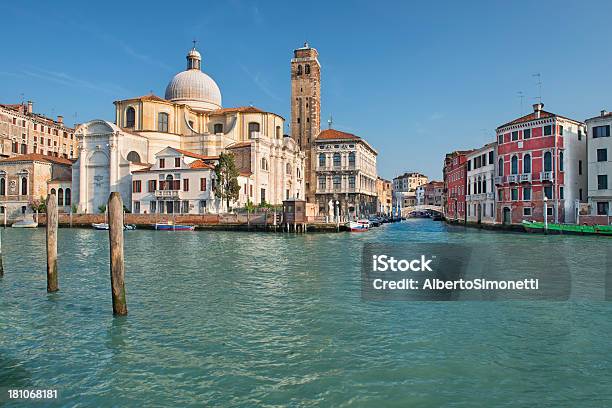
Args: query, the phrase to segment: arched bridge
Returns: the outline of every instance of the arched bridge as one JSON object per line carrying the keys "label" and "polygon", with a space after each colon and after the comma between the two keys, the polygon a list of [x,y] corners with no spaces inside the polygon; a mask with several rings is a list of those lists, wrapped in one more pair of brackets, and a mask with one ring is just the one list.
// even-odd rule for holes
{"label": "arched bridge", "polygon": [[418,211],[427,211],[436,212],[441,214],[445,213],[442,206],[428,205],[416,205],[418,206],[414,206],[404,207],[401,209],[402,217],[407,217],[411,212]]}

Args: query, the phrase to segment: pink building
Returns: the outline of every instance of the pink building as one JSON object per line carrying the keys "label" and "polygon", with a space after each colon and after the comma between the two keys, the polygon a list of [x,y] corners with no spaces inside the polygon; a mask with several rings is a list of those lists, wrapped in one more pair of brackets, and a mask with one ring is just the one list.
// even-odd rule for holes
{"label": "pink building", "polygon": [[453,220],[466,222],[466,204],[467,154],[472,151],[455,151],[446,155],[443,170],[445,197],[444,206],[445,217],[449,220]]}
{"label": "pink building", "polygon": [[534,111],[497,128],[496,199],[496,222],[508,224],[520,223],[524,220],[543,221],[544,206],[546,204],[549,222],[574,223],[579,207],[578,203],[587,200],[586,133],[584,123],[542,110],[543,104],[539,103],[534,105]]}

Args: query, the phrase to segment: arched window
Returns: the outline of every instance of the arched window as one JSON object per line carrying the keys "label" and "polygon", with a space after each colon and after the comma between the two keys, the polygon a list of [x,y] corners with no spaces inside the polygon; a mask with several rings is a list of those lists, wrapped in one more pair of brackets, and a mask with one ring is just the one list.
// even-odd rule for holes
{"label": "arched window", "polygon": [[128,161],[134,163],[140,163],[142,162],[140,156],[137,152],[133,151],[132,151],[128,153],[127,158]]}
{"label": "arched window", "polygon": [[162,112],[161,111],[158,115],[158,131],[163,132],[168,132],[168,123],[169,117],[168,113]]}
{"label": "arched window", "polygon": [[564,171],[564,166],[563,162],[564,156],[563,151],[560,151],[559,154],[559,171]]}
{"label": "arched window", "polygon": [[56,195],[56,190],[55,189],[51,189],[50,194],[55,195]]}
{"label": "arched window", "polygon": [[334,190],[339,190],[341,187],[341,179],[340,175],[334,175],[333,178],[333,186]]}
{"label": "arched window", "polygon": [[504,171],[503,170],[504,165],[503,158],[500,158],[498,162],[498,176],[503,176]]}
{"label": "arched window", "polygon": [[255,133],[259,133],[260,131],[260,124],[256,122],[251,122],[248,124],[248,128],[249,138],[253,138],[256,136]]}
{"label": "arched window", "polygon": [[21,182],[21,195],[28,195],[28,181],[27,177],[22,177]]}
{"label": "arched window", "polygon": [[544,155],[544,170],[545,172],[552,171],[552,156],[551,152],[546,152]]}
{"label": "arched window", "polygon": [[268,163],[266,158],[264,156],[261,160],[261,166],[262,170],[268,170]]}
{"label": "arched window", "polygon": [[511,157],[511,174],[518,174],[518,158],[516,155]]}
{"label": "arched window", "polygon": [[296,170],[296,174],[298,178],[301,178],[301,172],[299,167],[297,167]]}
{"label": "arched window", "polygon": [[6,178],[3,176],[4,177],[0,178],[0,195],[6,195]]}
{"label": "arched window", "polygon": [[482,181],[482,192],[484,195],[487,191],[486,182],[486,178],[483,178]]}
{"label": "arched window", "polygon": [[126,127],[128,128],[135,127],[135,111],[133,107],[128,107],[126,111],[125,126]]}
{"label": "arched window", "polygon": [[481,185],[481,179],[479,176],[478,180],[477,185],[478,192],[476,193],[481,194],[482,190]]}
{"label": "arched window", "polygon": [[276,137],[277,139],[281,139],[281,128],[280,126],[276,126]]}
{"label": "arched window", "polygon": [[301,75],[302,73],[302,66],[300,65],[298,65],[297,71],[297,75]]}
{"label": "arched window", "polygon": [[71,190],[70,188],[66,188],[65,191],[65,205],[70,206],[71,204]]}
{"label": "arched window", "polygon": [[215,134],[219,134],[223,133],[223,124],[221,123],[216,123],[215,125],[214,123],[213,131]]}
{"label": "arched window", "polygon": [[350,166],[355,166],[355,152],[350,152],[348,156],[349,167]]}
{"label": "arched window", "polygon": [[333,156],[333,166],[336,167],[340,167],[341,165],[341,157],[339,153],[334,153]]}
{"label": "arched window", "polygon": [[58,203],[58,206],[63,206],[64,204],[64,196],[63,194],[64,192],[62,188],[59,188],[58,191],[57,199]]}
{"label": "arched window", "polygon": [[292,168],[289,162],[288,164],[287,162],[286,167],[286,173],[287,175],[291,175]]}
{"label": "arched window", "polygon": [[319,167],[325,167],[326,165],[326,155],[324,153],[320,153],[319,156]]}
{"label": "arched window", "polygon": [[310,66],[311,65],[307,64],[305,66],[305,74],[310,74]]}
{"label": "arched window", "polygon": [[530,154],[526,154],[523,158],[523,173],[531,173],[531,158]]}

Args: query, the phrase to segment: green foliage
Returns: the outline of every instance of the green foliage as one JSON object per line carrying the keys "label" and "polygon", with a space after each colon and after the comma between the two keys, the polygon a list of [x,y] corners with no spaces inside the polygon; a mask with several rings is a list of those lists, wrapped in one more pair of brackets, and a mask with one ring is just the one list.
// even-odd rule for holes
{"label": "green foliage", "polygon": [[248,199],[246,204],[244,208],[247,212],[251,212],[255,211],[257,207]]}
{"label": "green foliage", "polygon": [[98,209],[99,213],[105,213],[106,211],[106,205],[101,205],[97,207],[99,208]]}
{"label": "green foliage", "polygon": [[124,204],[123,208],[123,212],[126,213],[131,213],[131,212]]}
{"label": "green foliage", "polygon": [[238,200],[240,189],[237,178],[239,176],[239,172],[236,166],[233,153],[226,153],[222,152],[219,157],[219,160],[214,169],[216,178],[216,182],[213,188],[213,191],[216,197],[226,201],[228,211],[230,208],[230,202]]}
{"label": "green foliage", "polygon": [[78,211],[78,207],[76,203],[73,203],[71,207],[72,211],[72,213],[77,213]]}
{"label": "green foliage", "polygon": [[46,203],[45,199],[41,196],[40,199],[35,199],[30,202],[30,206],[33,211],[36,211],[40,213],[45,213],[46,211]]}

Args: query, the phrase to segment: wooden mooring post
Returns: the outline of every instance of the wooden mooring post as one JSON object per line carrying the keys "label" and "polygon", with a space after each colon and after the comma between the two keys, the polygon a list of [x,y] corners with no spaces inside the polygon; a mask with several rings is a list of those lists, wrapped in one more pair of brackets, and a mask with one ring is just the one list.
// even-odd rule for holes
{"label": "wooden mooring post", "polygon": [[48,194],[46,202],[46,235],[47,257],[47,292],[51,293],[59,290],[58,283],[57,256],[57,244],[58,222],[58,213],[57,200],[55,194]]}
{"label": "wooden mooring post", "polygon": [[127,307],[125,286],[124,245],[123,204],[119,192],[112,192],[109,197],[107,208],[108,208],[108,215],[110,250],[110,272],[112,295],[113,314],[121,316],[127,315]]}
{"label": "wooden mooring post", "polygon": [[0,230],[0,277],[4,276],[4,272],[2,254],[2,233]]}

